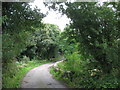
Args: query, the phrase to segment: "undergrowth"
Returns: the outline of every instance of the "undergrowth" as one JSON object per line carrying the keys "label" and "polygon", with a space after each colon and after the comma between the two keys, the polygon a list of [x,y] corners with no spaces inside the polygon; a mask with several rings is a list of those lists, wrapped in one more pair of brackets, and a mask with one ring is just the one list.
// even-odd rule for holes
{"label": "undergrowth", "polygon": [[[53,66],[50,71],[51,71],[51,75],[52,73],[56,79],[59,80],[63,81],[69,86],[67,87],[78,88],[120,88],[120,77],[118,76],[119,74],[118,75],[119,71],[118,73],[117,71],[115,75],[114,69],[111,73],[107,74],[105,74],[97,67],[96,69],[94,66],[94,68],[90,66],[91,62],[90,64],[89,60],[83,60],[82,56],[81,56],[77,53],[76,52],[74,53],[66,56],[67,60],[67,61],[62,62],[57,65],[59,69],[57,72]],[[75,72],[71,74],[69,74],[67,76],[67,71],[71,72]]]}

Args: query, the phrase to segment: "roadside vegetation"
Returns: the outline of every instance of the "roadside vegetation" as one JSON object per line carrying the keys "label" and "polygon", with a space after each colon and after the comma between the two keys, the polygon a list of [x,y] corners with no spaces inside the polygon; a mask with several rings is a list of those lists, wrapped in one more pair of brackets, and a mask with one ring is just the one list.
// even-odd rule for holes
{"label": "roadside vegetation", "polygon": [[32,69],[43,64],[49,63],[49,61],[43,60],[39,61],[41,60],[34,60],[30,61],[28,58],[24,57],[25,58],[22,58],[26,60],[22,62],[23,61],[19,62],[16,62],[13,67],[13,64],[8,64],[8,67],[11,67],[11,70],[7,71],[4,71],[3,76],[3,81],[4,79],[3,84],[3,88],[20,88],[22,81],[27,72]]}
{"label": "roadside vegetation", "polygon": [[119,23],[120,15],[119,8],[120,10],[120,3],[118,2],[109,2],[111,3],[106,2],[101,5],[95,2],[75,2],[73,3],[69,2],[65,2],[66,8],[64,8],[63,3],[59,3],[47,4],[46,2],[46,6],[47,6],[54,10],[58,10],[63,13],[61,14],[66,14],[69,19],[70,17],[71,21],[70,25],[67,25],[63,32],[61,33],[60,42],[59,46],[63,52],[64,56],[66,60],[60,63],[58,63],[57,67],[52,67],[51,69],[51,73],[58,79],[63,81],[67,83],[69,87],[82,88],[120,88],[120,63],[119,54],[120,46],[119,48],[120,42],[120,36],[119,31],[120,27]]}
{"label": "roadside vegetation", "polygon": [[58,42],[57,38],[59,37],[60,31],[57,25],[49,24],[42,23],[42,18],[46,16],[45,15],[39,12],[41,11],[37,8],[31,9],[29,4],[28,3],[18,2],[5,2],[3,3],[2,4],[2,14],[3,19],[2,23],[3,27],[3,31],[2,38],[3,38],[2,43],[3,58],[2,56],[3,63],[2,77],[3,75],[2,83],[3,81],[2,87],[5,88],[20,88],[20,85],[22,80],[24,76],[29,70],[42,64],[49,63],[47,62],[53,61],[59,58],[60,55],[58,53],[59,48],[58,47]]}
{"label": "roadside vegetation", "polygon": [[[56,78],[56,79],[64,81],[69,87],[76,88],[120,88],[120,61],[119,57],[120,49],[120,36],[119,32],[120,28],[119,22],[120,18],[120,2],[106,2],[100,5],[96,2],[69,2],[47,3],[43,3],[50,9],[57,10],[63,14],[67,15],[67,17],[71,20],[69,26],[68,24],[62,33],[57,25],[50,24],[41,22],[46,15],[42,13],[38,8],[31,9],[29,3],[17,2],[2,2],[2,25],[3,29],[2,34],[2,50],[3,54],[2,58],[3,62],[2,61],[3,69],[3,88],[20,88],[20,83],[26,73],[31,69],[45,63],[57,60],[61,56],[67,59],[62,62],[57,64],[57,66],[51,68],[51,72]],[[65,4],[67,6],[64,8]]]}

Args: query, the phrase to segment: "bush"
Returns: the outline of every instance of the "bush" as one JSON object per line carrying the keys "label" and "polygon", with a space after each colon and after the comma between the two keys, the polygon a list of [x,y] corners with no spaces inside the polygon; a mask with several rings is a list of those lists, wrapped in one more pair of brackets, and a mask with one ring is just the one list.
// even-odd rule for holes
{"label": "bush", "polygon": [[31,60],[30,59],[30,58],[26,56],[23,56],[22,61],[22,62],[26,63]]}
{"label": "bush", "polygon": [[[96,68],[94,67],[90,67],[92,66],[90,61],[88,60],[84,60],[84,58],[79,54],[77,53],[79,52],[74,52],[74,53],[66,55],[66,59],[68,60],[58,64],[58,67],[59,69],[56,73],[54,68],[51,69],[51,73],[59,80],[61,80],[65,81],[68,85],[69,87],[82,88],[119,88],[120,84],[120,79],[117,72],[115,73],[114,74],[115,69],[113,72],[113,73],[108,74],[104,74],[101,69],[97,67]],[[65,72],[68,71],[74,72],[74,74],[68,75],[64,75],[64,72]],[[63,71],[58,71],[62,69]]]}

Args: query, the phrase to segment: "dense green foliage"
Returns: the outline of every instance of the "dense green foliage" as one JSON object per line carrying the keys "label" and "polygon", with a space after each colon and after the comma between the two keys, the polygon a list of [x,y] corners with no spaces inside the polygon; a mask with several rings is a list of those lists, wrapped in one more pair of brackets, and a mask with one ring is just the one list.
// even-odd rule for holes
{"label": "dense green foliage", "polygon": [[[96,2],[87,3],[85,2],[80,3],[76,2],[72,3],[69,2],[64,4],[68,7],[65,10],[62,6],[62,4],[58,3],[59,7],[60,6],[59,10],[63,12],[63,14],[66,14],[71,20],[70,27],[66,29],[66,34],[68,34],[68,38],[72,39],[76,39],[74,40],[79,43],[79,50],[86,59],[88,58],[94,62],[95,61],[97,61],[103,71],[109,73],[112,67],[111,66],[118,68],[119,66],[118,57],[117,52],[118,54],[118,49],[119,35],[120,37],[118,30],[119,32],[119,27],[118,23],[119,19],[118,12],[120,11],[116,11],[119,5],[119,3],[114,3],[116,6],[116,8],[110,7],[107,6],[112,5],[112,3],[105,3],[105,4],[101,6],[99,4],[98,6]],[[54,8],[56,9],[57,5],[55,8],[55,4],[54,2],[52,7],[54,10]],[[112,56],[111,54],[112,52]]]}
{"label": "dense green foliage", "polygon": [[[71,19],[71,21],[70,25],[66,27],[62,38],[64,38],[62,42],[66,42],[67,41],[68,42],[63,44],[65,45],[61,45],[65,56],[68,61],[63,63],[59,65],[59,68],[70,71],[75,72],[75,74],[71,76],[67,76],[67,81],[65,77],[60,75],[64,74],[64,72],[56,73],[56,77],[62,78],[66,81],[71,85],[74,87],[89,88],[93,87],[97,88],[115,88],[120,86],[119,78],[120,74],[120,70],[119,51],[120,38],[119,29],[120,29],[119,25],[119,21],[120,17],[119,15],[120,3],[116,2],[117,3],[105,3],[101,6],[99,5],[95,2],[87,3],[89,2],[78,2],[70,3],[72,2],[67,2],[66,4],[65,2],[66,8],[64,8],[63,3],[55,3],[48,5],[51,9],[58,10],[63,13],[67,15],[67,17]],[[73,80],[71,82],[71,78],[72,76]],[[68,48],[64,48],[64,46],[66,47]],[[94,73],[94,75],[91,74]]]}
{"label": "dense green foliage", "polygon": [[[85,88],[120,88],[120,62],[119,58],[120,48],[119,49],[120,41],[120,36],[119,31],[120,27],[119,23],[120,17],[120,2],[115,2],[105,3],[102,5],[100,5],[96,2],[72,2],[74,3],[68,2],[64,3],[58,2],[60,3],[44,4],[51,8],[55,10],[59,10],[62,14],[66,14],[69,19],[71,20],[69,26],[68,24],[62,33],[57,25],[42,23],[42,18],[46,16],[41,13],[38,8],[31,9],[28,3],[18,2],[20,3],[10,3],[4,2],[2,5],[2,13],[3,39],[2,49],[3,51],[3,87],[6,88],[12,87],[16,88],[20,86],[20,81],[25,73],[30,69],[34,67],[44,60],[55,60],[60,54],[65,56],[66,61],[58,64],[58,68],[60,68],[57,72],[55,68],[52,68],[52,72],[57,78],[65,81],[70,87]],[[24,67],[18,67],[22,65]],[[11,84],[8,82],[11,81]]]}
{"label": "dense green foliage", "polygon": [[[3,57],[2,55],[3,65],[3,87],[5,88],[10,86],[8,85],[6,79],[12,80],[14,76],[16,78],[17,73],[18,69],[16,63],[17,59],[16,58],[25,48],[29,44],[28,40],[33,30],[32,28],[38,26],[42,26],[41,21],[44,15],[41,13],[40,12],[37,8],[33,10],[30,7],[27,3],[10,3],[4,2],[6,3],[2,3],[2,14],[3,18],[2,25],[3,29],[2,40],[3,41],[2,45]],[[13,87],[15,86],[11,86],[9,87]],[[21,79],[23,78],[18,78]],[[18,82],[17,83],[18,85]]]}
{"label": "dense green foliage", "polygon": [[59,38],[60,32],[59,28],[55,25],[51,24],[44,24],[44,28],[36,28],[35,32],[31,35],[31,38],[29,39],[31,43],[27,46],[26,50],[24,50],[21,54],[22,56],[25,55],[31,58],[30,59],[34,58],[32,57],[38,57],[40,60],[40,58],[43,59],[47,59],[49,60],[53,58],[57,57],[58,53],[57,54],[58,50],[58,42],[57,44],[58,40],[57,39]]}
{"label": "dense green foliage", "polygon": [[27,3],[3,3],[2,10],[3,8],[2,13],[4,14],[2,14],[4,18],[3,23],[3,29],[2,27],[3,31],[3,43],[4,41],[3,45],[2,50],[3,48],[3,62],[7,63],[8,62],[18,55],[29,43],[27,42],[28,38],[30,35],[32,28],[33,27],[37,26],[35,25],[41,26],[41,18],[43,18],[43,14],[40,13],[38,9],[34,9],[33,11]]}
{"label": "dense green foliage", "polygon": [[[22,77],[17,75],[19,74],[23,76],[22,74],[25,74],[28,70],[28,69],[23,70],[23,73],[19,70],[19,68],[16,64],[17,61],[22,62],[24,61],[29,63],[28,61],[32,60],[31,62],[35,60],[41,60],[46,59],[48,60],[57,57],[58,46],[57,43],[58,42],[57,39],[59,36],[59,29],[56,25],[48,24],[44,24],[41,22],[43,17],[45,17],[45,15],[41,13],[39,9],[37,8],[32,9],[28,3],[18,2],[6,2],[2,3],[2,16],[3,18],[2,22],[3,30],[2,39],[3,37],[2,43],[3,41],[2,45],[3,57],[2,56],[3,62],[3,87],[6,88],[12,87],[12,88],[16,87],[15,88],[19,87],[20,81],[21,79],[22,81]],[[11,84],[9,84],[9,81],[12,80]],[[34,64],[35,63],[32,63],[30,64]],[[35,67],[37,65],[34,65],[34,66]],[[39,63],[38,61],[38,63],[37,66]],[[15,83],[16,81],[16,85]]]}

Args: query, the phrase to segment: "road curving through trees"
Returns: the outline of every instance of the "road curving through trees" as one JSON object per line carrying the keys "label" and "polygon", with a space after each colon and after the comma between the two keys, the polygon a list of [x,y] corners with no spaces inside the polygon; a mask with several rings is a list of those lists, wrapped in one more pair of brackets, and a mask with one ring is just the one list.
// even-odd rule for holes
{"label": "road curving through trees", "polygon": [[58,81],[53,78],[49,71],[49,68],[55,64],[55,62],[50,62],[52,63],[45,64],[32,69],[32,70],[29,71],[25,76],[22,81],[21,88],[67,88],[65,85]]}

